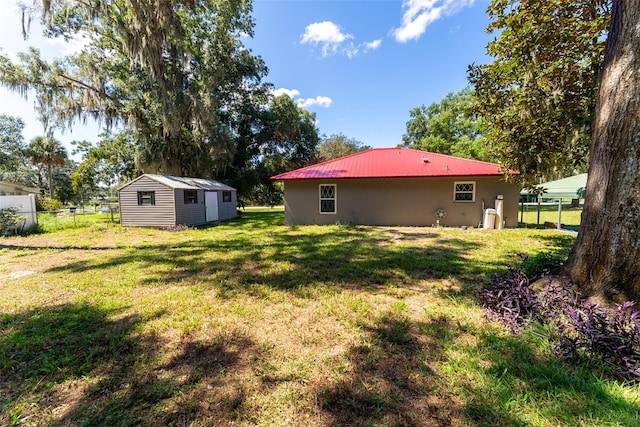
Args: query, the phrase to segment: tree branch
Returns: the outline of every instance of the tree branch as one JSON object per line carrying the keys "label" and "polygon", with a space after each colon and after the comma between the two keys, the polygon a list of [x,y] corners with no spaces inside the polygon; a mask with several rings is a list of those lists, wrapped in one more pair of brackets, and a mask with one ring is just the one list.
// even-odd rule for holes
{"label": "tree branch", "polygon": [[98,94],[100,96],[109,100],[113,102],[120,107],[124,107],[124,104],[117,99],[108,95],[103,89],[94,87],[83,82],[66,75],[62,74],[58,74],[59,77],[68,81],[76,85]]}

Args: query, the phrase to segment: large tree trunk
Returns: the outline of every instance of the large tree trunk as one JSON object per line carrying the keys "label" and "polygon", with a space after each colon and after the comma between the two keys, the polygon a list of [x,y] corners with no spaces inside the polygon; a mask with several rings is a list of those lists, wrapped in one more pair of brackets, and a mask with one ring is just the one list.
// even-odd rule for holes
{"label": "large tree trunk", "polygon": [[584,209],[579,233],[566,265],[567,271],[574,284],[588,297],[594,297],[608,301],[635,300],[640,301],[640,0],[613,0],[611,26],[606,45],[604,66],[599,92],[591,145],[590,164]]}

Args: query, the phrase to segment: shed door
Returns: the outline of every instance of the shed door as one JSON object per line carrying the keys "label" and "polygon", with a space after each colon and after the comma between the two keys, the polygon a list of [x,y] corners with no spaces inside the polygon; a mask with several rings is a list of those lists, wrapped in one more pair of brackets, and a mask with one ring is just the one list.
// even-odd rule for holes
{"label": "shed door", "polygon": [[205,203],[206,221],[209,222],[216,221],[219,219],[218,210],[218,201],[217,192],[213,191],[205,191]]}

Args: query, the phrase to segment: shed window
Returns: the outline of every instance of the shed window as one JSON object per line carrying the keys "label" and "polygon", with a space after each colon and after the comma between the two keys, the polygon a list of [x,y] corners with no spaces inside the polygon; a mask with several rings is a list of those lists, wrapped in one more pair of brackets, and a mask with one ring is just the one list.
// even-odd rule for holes
{"label": "shed window", "polygon": [[155,191],[138,191],[137,193],[138,205],[155,205]]}
{"label": "shed window", "polygon": [[226,203],[228,203],[232,201],[232,198],[231,191],[223,191],[222,196],[222,201]]}
{"label": "shed window", "polygon": [[184,190],[184,204],[197,204],[198,202],[198,197],[197,190]]}
{"label": "shed window", "polygon": [[331,185],[319,185],[319,196],[320,214],[335,214],[337,211],[337,202],[337,196],[336,185],[335,184]]}
{"label": "shed window", "polygon": [[471,182],[454,182],[454,202],[475,202],[475,182],[469,181]]}

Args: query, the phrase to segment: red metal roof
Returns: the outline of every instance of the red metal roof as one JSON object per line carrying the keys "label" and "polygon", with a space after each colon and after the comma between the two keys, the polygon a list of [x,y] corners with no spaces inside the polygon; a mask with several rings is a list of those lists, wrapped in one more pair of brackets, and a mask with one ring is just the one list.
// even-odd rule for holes
{"label": "red metal roof", "polygon": [[467,159],[423,151],[405,148],[379,148],[368,150],[288,172],[271,177],[274,180],[331,179],[364,178],[435,177],[490,176],[498,176],[503,175],[499,164]]}

